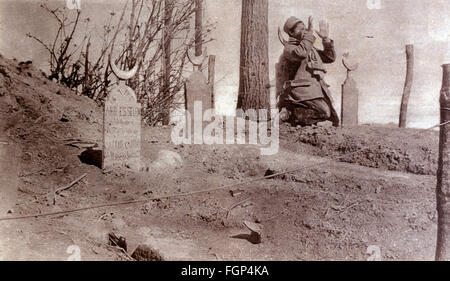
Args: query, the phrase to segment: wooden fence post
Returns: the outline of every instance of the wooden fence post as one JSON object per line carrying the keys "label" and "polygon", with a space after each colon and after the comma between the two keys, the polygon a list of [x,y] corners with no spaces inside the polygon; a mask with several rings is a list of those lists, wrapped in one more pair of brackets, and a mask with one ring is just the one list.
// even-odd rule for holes
{"label": "wooden fence post", "polygon": [[412,45],[406,45],[406,51],[407,67],[406,78],[402,98],[400,112],[399,123],[399,127],[401,128],[405,128],[406,126],[407,109],[408,105],[409,98],[411,91],[413,81],[414,63],[414,46]]}
{"label": "wooden fence post", "polygon": [[215,108],[214,90],[215,68],[215,57],[214,55],[210,55],[208,59],[208,83],[210,87],[211,91],[211,108]]}
{"label": "wooden fence post", "polygon": [[[198,57],[202,55],[202,42],[203,22],[203,5],[202,0],[196,0],[195,3],[195,52],[195,56],[197,56]],[[201,65],[197,67],[200,71]]]}
{"label": "wooden fence post", "polygon": [[[440,127],[439,152],[436,193],[438,220],[437,242],[436,253],[436,260],[441,261],[450,261],[450,144],[449,140],[450,132],[450,124],[447,124]],[[445,64],[443,67],[443,77],[442,88],[440,94],[440,116],[441,124],[450,121],[450,64]]]}

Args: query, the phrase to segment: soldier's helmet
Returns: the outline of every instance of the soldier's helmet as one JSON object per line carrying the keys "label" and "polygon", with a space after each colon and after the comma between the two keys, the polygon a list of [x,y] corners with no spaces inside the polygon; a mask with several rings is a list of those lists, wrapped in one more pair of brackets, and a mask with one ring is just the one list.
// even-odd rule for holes
{"label": "soldier's helmet", "polygon": [[285,33],[290,34],[290,32],[298,23],[302,23],[302,21],[298,18],[294,16],[292,16],[288,18],[285,23],[283,29]]}

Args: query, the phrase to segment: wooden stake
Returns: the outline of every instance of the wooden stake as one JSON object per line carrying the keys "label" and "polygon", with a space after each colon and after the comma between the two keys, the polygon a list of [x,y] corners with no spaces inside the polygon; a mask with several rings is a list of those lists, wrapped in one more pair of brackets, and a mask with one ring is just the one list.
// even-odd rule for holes
{"label": "wooden stake", "polygon": [[[439,261],[450,261],[450,144],[449,140],[450,132],[450,124],[447,124],[440,127],[439,153],[436,194],[437,204],[438,222],[437,241],[436,254],[435,258]],[[450,64],[445,64],[443,67],[443,77],[442,88],[440,94],[440,116],[441,124],[450,121]]]}
{"label": "wooden stake", "polygon": [[196,0],[195,21],[195,54],[197,57],[202,55],[202,27],[203,23],[202,4],[202,0]]}
{"label": "wooden stake", "polygon": [[[91,94],[89,92],[90,83],[89,78],[89,49],[91,44],[90,42],[90,38],[89,36],[88,42],[86,46],[85,61],[85,66],[84,64],[85,70],[85,74],[83,88],[83,94],[87,95]],[[78,91],[77,90],[77,95],[79,95]]]}
{"label": "wooden stake", "polygon": [[412,45],[406,45],[406,49],[407,69],[406,78],[404,88],[401,105],[400,111],[399,126],[401,128],[405,128],[406,126],[406,120],[408,103],[413,81],[414,61],[414,46]]}
{"label": "wooden stake", "polygon": [[208,59],[208,83],[210,87],[211,95],[211,108],[215,108],[214,93],[214,88],[215,70],[215,57],[214,55],[210,55]]}

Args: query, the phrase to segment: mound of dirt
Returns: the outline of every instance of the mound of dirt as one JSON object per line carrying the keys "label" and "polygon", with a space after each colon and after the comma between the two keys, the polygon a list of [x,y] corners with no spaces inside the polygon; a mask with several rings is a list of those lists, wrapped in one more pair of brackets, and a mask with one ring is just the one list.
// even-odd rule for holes
{"label": "mound of dirt", "polygon": [[[32,62],[20,62],[0,57],[0,118],[1,122],[0,133],[20,147],[22,152],[22,171],[38,167],[44,168],[49,165],[59,167],[67,165],[74,149],[63,144],[67,142],[79,139],[90,141],[97,144],[101,144],[101,111],[99,106],[92,100],[86,97],[77,95],[72,91],[63,86],[48,80],[43,72],[33,67]],[[79,164],[79,160],[74,163]]]}
{"label": "mound of dirt", "polygon": [[[21,62],[0,57],[0,138],[5,140],[14,147],[19,169],[18,185],[19,195],[30,194],[41,194],[47,192],[53,188],[70,182],[79,173],[78,168],[81,162],[78,156],[83,150],[66,144],[79,140],[88,141],[96,146],[101,144],[101,130],[102,110],[94,101],[86,97],[76,95],[76,93],[65,87],[49,80],[43,72],[35,68],[31,62]],[[19,201],[24,197],[19,196]]]}
{"label": "mound of dirt", "polygon": [[307,152],[318,156],[329,157],[344,162],[353,163],[368,167],[407,172],[423,175],[435,175],[437,170],[438,148],[439,137],[438,132],[413,129],[402,129],[391,126],[373,125],[366,125],[355,127],[349,127],[339,128],[322,126],[302,127],[297,128],[282,124],[280,130],[281,146],[299,152]]}

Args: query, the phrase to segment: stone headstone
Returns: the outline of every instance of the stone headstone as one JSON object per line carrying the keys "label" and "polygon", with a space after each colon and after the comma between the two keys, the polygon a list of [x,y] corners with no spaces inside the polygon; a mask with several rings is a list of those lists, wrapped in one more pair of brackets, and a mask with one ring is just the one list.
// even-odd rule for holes
{"label": "stone headstone", "polygon": [[13,142],[9,141],[6,137],[2,137],[0,131],[0,216],[5,216],[8,211],[12,210],[17,200],[18,192],[19,161],[17,157],[18,157],[18,150]]}
{"label": "stone headstone", "polygon": [[342,126],[349,126],[358,124],[358,98],[359,92],[355,82],[352,78],[346,80],[342,87],[342,104],[341,111]]}
{"label": "stone headstone", "polygon": [[[195,70],[187,80],[185,83],[185,105],[186,109],[190,114],[191,120],[186,119],[186,122],[191,122],[191,132],[194,132],[194,124],[199,124],[203,122],[203,129],[207,123],[202,121],[204,111],[212,108],[212,103],[211,88],[208,83],[204,75],[199,71]],[[194,112],[194,104],[197,100],[202,102],[202,112]]]}
{"label": "stone headstone", "polygon": [[102,167],[103,169],[115,167],[127,167],[136,170],[140,170],[141,122],[141,104],[137,102],[136,96],[133,90],[122,81],[113,87],[106,100],[104,110],[103,139],[103,156]]}
{"label": "stone headstone", "polygon": [[352,126],[358,124],[358,101],[359,91],[356,84],[355,80],[353,78],[353,72],[357,69],[358,65],[354,63],[350,63],[348,60],[344,59],[343,62],[347,70],[347,77],[342,87],[341,113],[341,120],[342,126]]}
{"label": "stone headstone", "polygon": [[196,101],[202,101],[203,109],[208,109],[212,107],[212,100],[210,91],[210,87],[208,84],[206,79],[203,74],[199,71],[194,71],[191,76],[187,79],[186,84],[185,99],[186,97],[186,106],[189,111],[193,109],[194,103]]}

